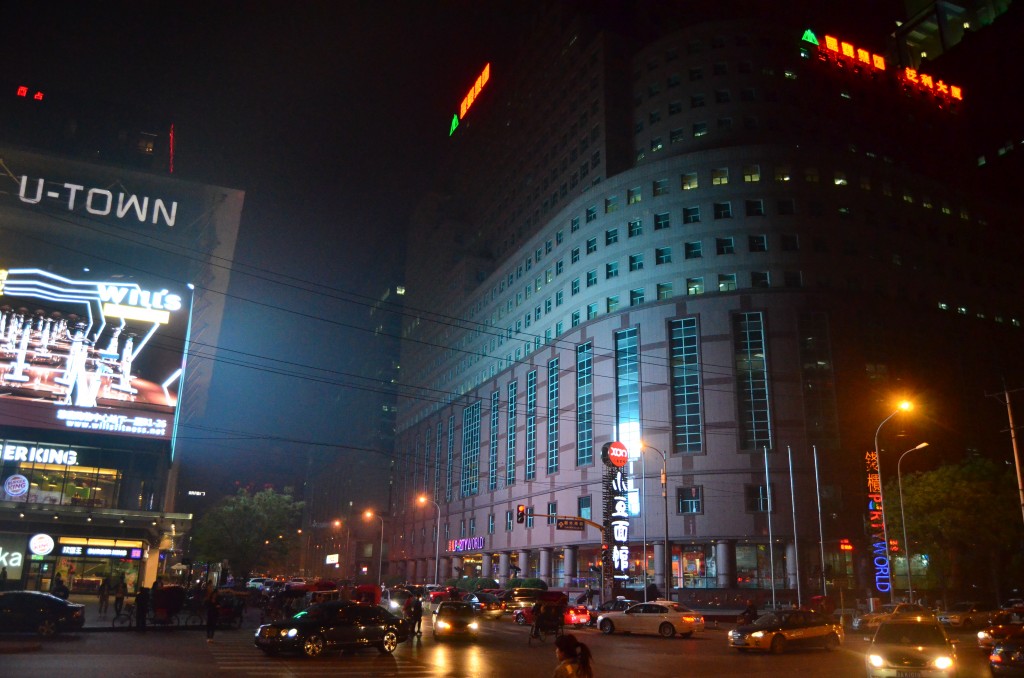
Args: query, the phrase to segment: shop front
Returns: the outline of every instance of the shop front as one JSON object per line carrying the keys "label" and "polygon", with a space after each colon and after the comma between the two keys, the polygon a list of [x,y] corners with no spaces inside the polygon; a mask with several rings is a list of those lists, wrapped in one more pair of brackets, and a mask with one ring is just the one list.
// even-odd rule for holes
{"label": "shop front", "polygon": [[135,591],[142,577],[149,552],[148,544],[142,539],[116,539],[69,536],[41,532],[34,534],[0,533],[0,564],[7,568],[8,588],[42,591],[50,591],[58,574],[72,593],[95,593],[101,582],[108,577],[114,582],[124,579],[129,591]]}

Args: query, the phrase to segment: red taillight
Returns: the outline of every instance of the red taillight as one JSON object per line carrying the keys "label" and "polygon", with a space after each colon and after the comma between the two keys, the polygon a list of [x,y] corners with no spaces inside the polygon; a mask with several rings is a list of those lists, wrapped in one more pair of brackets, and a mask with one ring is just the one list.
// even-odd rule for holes
{"label": "red taillight", "polygon": [[1002,656],[996,653],[992,653],[989,657],[990,663],[1002,663]]}

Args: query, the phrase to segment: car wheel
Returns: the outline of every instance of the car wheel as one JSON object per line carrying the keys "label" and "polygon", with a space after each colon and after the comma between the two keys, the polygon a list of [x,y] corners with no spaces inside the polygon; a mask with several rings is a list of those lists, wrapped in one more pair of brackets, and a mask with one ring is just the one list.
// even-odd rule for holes
{"label": "car wheel", "polygon": [[829,634],[825,639],[823,646],[826,651],[832,652],[838,649],[840,642],[838,636],[835,634]]}
{"label": "car wheel", "polygon": [[775,635],[772,640],[770,647],[770,651],[774,654],[781,654],[785,651],[786,641],[784,637],[780,635]]}
{"label": "car wheel", "polygon": [[525,615],[521,613],[516,613],[514,619],[515,623],[519,625],[526,625]]}
{"label": "car wheel", "polygon": [[385,632],[382,642],[378,645],[378,649],[381,654],[390,654],[394,652],[399,643],[397,634],[393,631],[390,630]]}
{"label": "car wheel", "polygon": [[602,633],[606,634],[610,634],[614,632],[614,626],[611,621],[606,619],[600,623],[600,629]]}
{"label": "car wheel", "polygon": [[38,623],[36,630],[39,635],[47,637],[52,636],[56,633],[56,622],[51,619],[44,619]]}
{"label": "car wheel", "polygon": [[675,634],[675,630],[672,624],[665,622],[660,625],[659,629],[659,633],[662,637],[667,638],[672,638]]}
{"label": "car wheel", "polygon": [[315,634],[311,635],[303,641],[302,648],[303,653],[308,657],[316,657],[322,654],[324,649],[324,642],[321,636]]}

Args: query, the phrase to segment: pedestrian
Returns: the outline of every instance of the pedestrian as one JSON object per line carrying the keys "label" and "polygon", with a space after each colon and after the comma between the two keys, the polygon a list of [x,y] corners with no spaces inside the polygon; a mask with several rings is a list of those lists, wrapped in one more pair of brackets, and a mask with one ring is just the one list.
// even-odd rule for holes
{"label": "pedestrian", "polygon": [[746,602],[746,606],[740,615],[738,620],[740,624],[745,625],[752,624],[757,619],[758,615],[757,608],[752,599],[748,599]]}
{"label": "pedestrian", "polygon": [[52,594],[67,601],[70,594],[70,591],[59,574],[58,574],[55,579],[51,590]]}
{"label": "pedestrian", "polygon": [[553,678],[593,678],[594,674],[591,664],[592,660],[592,655],[587,645],[582,643],[572,634],[566,634],[555,638],[555,655],[559,663],[554,672]]}
{"label": "pedestrian", "polygon": [[213,643],[214,634],[219,620],[219,607],[220,599],[218,590],[211,580],[209,585],[204,603],[206,608],[207,617],[206,634],[208,643]]}
{"label": "pedestrian", "polygon": [[162,577],[157,577],[154,582],[153,586],[152,587],[153,590],[157,590],[163,587]]}
{"label": "pedestrian", "polygon": [[115,601],[114,599],[115,615],[121,615],[125,598],[127,594],[127,587],[123,575],[119,580],[115,588]]}
{"label": "pedestrian", "polygon": [[103,579],[98,587],[99,605],[99,613],[101,616],[105,616],[109,603],[109,597],[111,584],[109,576]]}
{"label": "pedestrian", "polygon": [[0,570],[0,591],[6,590],[6,586],[7,582],[8,574],[6,567],[2,567]]}
{"label": "pedestrian", "polygon": [[150,590],[145,587],[140,587],[139,591],[136,596],[135,602],[136,630],[139,632],[146,632],[146,623],[149,610],[150,596]]}
{"label": "pedestrian", "polygon": [[421,629],[423,610],[422,601],[419,596],[413,596],[411,599],[411,610],[410,617],[412,621],[412,631],[418,636],[422,636]]}
{"label": "pedestrian", "polygon": [[586,592],[586,605],[589,609],[592,606],[594,594],[594,590],[588,585]]}

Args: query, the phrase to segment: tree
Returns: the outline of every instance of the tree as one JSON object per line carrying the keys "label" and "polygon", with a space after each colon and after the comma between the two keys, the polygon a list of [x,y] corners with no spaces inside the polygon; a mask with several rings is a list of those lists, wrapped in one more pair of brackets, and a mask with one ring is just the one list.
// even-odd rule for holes
{"label": "tree", "polygon": [[[913,555],[924,555],[928,557],[927,582],[929,588],[942,591],[944,599],[951,592],[958,594],[984,592],[985,596],[969,595],[994,601],[1000,597],[1001,582],[1010,581],[1020,567],[1019,556],[1023,531],[1014,475],[1006,466],[978,457],[971,457],[959,463],[944,465],[932,471],[903,476],[903,500],[907,523],[907,535]],[[885,486],[886,508],[889,538],[902,538],[902,524],[900,517],[898,484],[894,481]]]}
{"label": "tree", "polygon": [[259,568],[282,562],[297,543],[296,537],[304,502],[295,502],[286,487],[285,493],[278,493],[269,488],[253,494],[244,489],[220,502],[196,523],[193,533],[193,548],[197,557],[208,562],[227,560],[236,577],[247,576]]}

